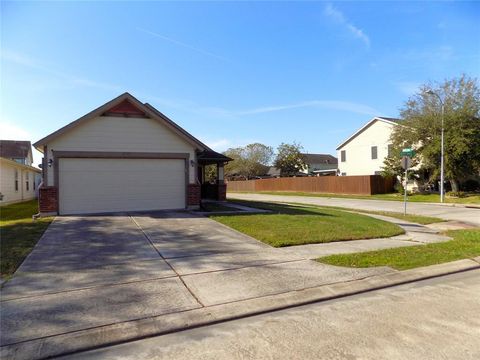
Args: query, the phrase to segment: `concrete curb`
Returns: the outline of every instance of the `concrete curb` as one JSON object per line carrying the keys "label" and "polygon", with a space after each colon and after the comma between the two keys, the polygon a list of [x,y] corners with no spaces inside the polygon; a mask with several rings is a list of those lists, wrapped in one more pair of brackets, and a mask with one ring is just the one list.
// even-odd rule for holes
{"label": "concrete curb", "polygon": [[480,269],[480,257],[469,259],[398,272],[374,276],[364,279],[338,283],[251,299],[147,318],[108,325],[41,338],[4,346],[0,350],[0,358],[5,359],[44,359],[117,344],[181,331],[189,329],[271,312],[298,306],[321,302],[427,279],[471,270]]}

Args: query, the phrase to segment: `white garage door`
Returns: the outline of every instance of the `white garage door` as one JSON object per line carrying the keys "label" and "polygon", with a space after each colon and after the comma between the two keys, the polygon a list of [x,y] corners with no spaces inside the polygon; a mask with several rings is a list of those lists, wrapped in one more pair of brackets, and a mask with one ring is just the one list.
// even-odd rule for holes
{"label": "white garage door", "polygon": [[79,214],[167,209],[180,209],[185,207],[185,165],[184,160],[174,159],[95,159],[65,158],[59,160],[59,208],[60,214]]}

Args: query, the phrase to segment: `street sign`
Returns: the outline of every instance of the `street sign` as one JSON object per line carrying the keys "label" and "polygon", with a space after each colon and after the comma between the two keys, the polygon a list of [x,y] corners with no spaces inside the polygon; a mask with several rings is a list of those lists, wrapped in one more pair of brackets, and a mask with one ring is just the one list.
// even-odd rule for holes
{"label": "street sign", "polygon": [[415,151],[411,148],[404,148],[403,150],[402,148],[401,155],[404,156],[413,157],[415,155]]}
{"label": "street sign", "polygon": [[412,160],[411,161],[411,157],[407,156],[403,156],[401,159],[401,165],[404,170],[408,170],[406,169],[410,168]]}

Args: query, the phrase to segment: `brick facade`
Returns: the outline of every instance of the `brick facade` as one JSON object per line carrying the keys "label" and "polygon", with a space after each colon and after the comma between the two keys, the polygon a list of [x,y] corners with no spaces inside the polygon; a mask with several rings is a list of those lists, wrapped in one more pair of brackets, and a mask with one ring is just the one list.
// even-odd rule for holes
{"label": "brick facade", "polygon": [[42,186],[38,189],[39,191],[39,213],[58,213],[58,195],[57,188],[52,186]]}
{"label": "brick facade", "polygon": [[217,200],[220,201],[226,201],[227,185],[225,184],[217,184],[218,189],[217,196]]}
{"label": "brick facade", "polygon": [[201,201],[201,186],[198,184],[189,184],[187,190],[187,205],[188,207],[195,206],[199,206]]}

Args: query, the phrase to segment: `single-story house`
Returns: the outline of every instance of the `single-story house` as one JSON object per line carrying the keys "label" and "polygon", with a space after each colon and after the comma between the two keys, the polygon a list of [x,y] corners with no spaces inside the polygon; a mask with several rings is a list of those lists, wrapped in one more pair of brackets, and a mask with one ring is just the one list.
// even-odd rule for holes
{"label": "single-story house", "polygon": [[338,158],[339,159],[338,166],[339,172],[341,176],[362,175],[376,175],[381,174],[385,158],[390,155],[391,149],[390,137],[394,128],[399,124],[401,120],[395,118],[379,117],[374,117],[352,135],[341,143],[337,148]]}
{"label": "single-story house", "polygon": [[[148,103],[142,103],[129,93],[125,93],[38,141],[34,145],[43,155],[43,183],[40,188],[39,203],[40,214],[85,214],[172,209],[199,208],[202,196],[209,196],[219,200],[226,200],[226,185],[224,181],[224,164],[232,159],[214,151],[186,131]],[[204,166],[217,164],[217,180],[215,184],[204,184]]]}
{"label": "single-story house", "polygon": [[37,191],[41,178],[39,169],[32,166],[33,160],[32,153],[32,149],[30,141],[5,140],[0,140],[0,204],[7,204],[25,201],[33,199],[37,196]]}
{"label": "single-story house", "polygon": [[[299,177],[311,175],[318,176],[333,176],[337,175],[337,170],[338,160],[334,156],[327,154],[320,154],[302,153],[306,165],[304,169],[299,170],[295,176]],[[265,177],[272,177],[277,178],[281,177],[281,170],[271,165],[268,169],[267,173]]]}

